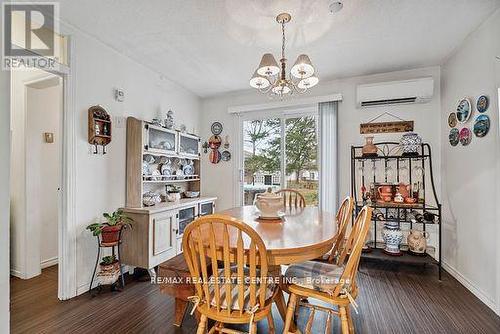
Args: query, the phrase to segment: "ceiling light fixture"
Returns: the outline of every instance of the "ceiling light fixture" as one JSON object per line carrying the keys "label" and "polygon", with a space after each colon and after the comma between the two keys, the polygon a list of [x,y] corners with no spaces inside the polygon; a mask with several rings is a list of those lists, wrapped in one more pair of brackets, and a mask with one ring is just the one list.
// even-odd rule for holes
{"label": "ceiling light fixture", "polygon": [[305,53],[298,56],[287,77],[286,69],[285,46],[286,41],[285,34],[285,24],[291,21],[291,15],[287,13],[281,13],[276,17],[276,21],[281,24],[282,30],[282,43],[280,65],[271,53],[267,53],[263,55],[258,68],[255,71],[250,81],[250,86],[264,93],[282,98],[295,92],[299,93],[303,93],[317,84],[320,81],[316,75],[316,71],[309,58]]}

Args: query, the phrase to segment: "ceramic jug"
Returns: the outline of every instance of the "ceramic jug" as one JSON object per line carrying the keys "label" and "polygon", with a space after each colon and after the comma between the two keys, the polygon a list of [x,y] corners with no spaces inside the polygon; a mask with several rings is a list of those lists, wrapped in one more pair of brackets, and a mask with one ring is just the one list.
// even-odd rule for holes
{"label": "ceramic jug", "polygon": [[257,194],[254,204],[260,212],[260,216],[263,218],[275,218],[279,217],[279,213],[283,208],[283,199],[279,194],[272,193],[271,188],[269,188],[266,193]]}
{"label": "ceramic jug", "polygon": [[427,240],[429,237],[429,233],[424,231],[414,230],[410,230],[410,232],[407,238],[407,242],[409,250],[413,253],[420,254],[424,254],[426,250],[427,246]]}
{"label": "ceramic jug", "polygon": [[365,138],[366,142],[365,144],[362,148],[362,155],[365,156],[376,156],[377,154],[377,146],[373,144],[373,141],[374,137],[372,136],[368,136]]}

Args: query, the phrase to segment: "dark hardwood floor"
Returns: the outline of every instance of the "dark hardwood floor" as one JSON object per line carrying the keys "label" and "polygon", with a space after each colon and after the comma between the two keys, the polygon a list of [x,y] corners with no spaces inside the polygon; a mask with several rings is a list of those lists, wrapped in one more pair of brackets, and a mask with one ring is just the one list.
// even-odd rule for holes
{"label": "dark hardwood floor", "polygon": [[[359,304],[359,315],[354,314],[356,333],[500,333],[500,318],[449,275],[444,273],[442,282],[437,281],[436,267],[399,267],[394,264],[382,264],[378,262],[364,262],[358,275],[361,293],[357,300]],[[173,299],[159,293],[159,288],[144,281],[136,281],[129,277],[125,292],[110,292],[106,289],[99,295],[93,298],[86,294],[68,301],[57,301],[57,267],[52,267],[44,270],[42,276],[29,280],[11,279],[11,333],[194,333],[196,328],[195,320],[188,315],[182,328],[176,328],[172,325],[174,310]],[[324,315],[317,313],[313,333],[323,333],[325,320]],[[302,309],[299,318],[299,328],[307,321],[308,310]],[[274,313],[277,333],[281,333],[282,322],[275,308]],[[260,321],[259,326],[259,333],[267,333],[266,321]],[[334,333],[338,333],[338,323],[335,322]]]}

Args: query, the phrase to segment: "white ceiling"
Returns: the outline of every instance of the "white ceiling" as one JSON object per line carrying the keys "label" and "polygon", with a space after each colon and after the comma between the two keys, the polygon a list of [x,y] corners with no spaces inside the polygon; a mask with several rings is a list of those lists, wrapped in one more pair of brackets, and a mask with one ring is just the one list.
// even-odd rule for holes
{"label": "white ceiling", "polygon": [[287,27],[287,56],[292,63],[300,52],[309,54],[323,80],[441,64],[452,51],[500,5],[500,0],[344,0],[344,9],[335,15],[328,12],[329,0],[143,0],[61,0],[61,15],[63,19],[137,61],[144,64],[202,97],[249,88],[248,81],[264,52],[272,51],[278,59],[281,41],[280,27],[275,21],[276,14],[286,10],[293,15],[292,21]]}

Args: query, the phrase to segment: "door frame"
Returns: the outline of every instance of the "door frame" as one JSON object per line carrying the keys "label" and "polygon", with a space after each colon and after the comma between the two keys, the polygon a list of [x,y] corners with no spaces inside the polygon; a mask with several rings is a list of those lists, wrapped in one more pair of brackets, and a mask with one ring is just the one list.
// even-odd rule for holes
{"label": "door frame", "polygon": [[[77,278],[76,263],[77,259],[76,248],[76,186],[77,164],[76,157],[77,141],[76,122],[77,116],[75,102],[75,71],[71,68],[75,65],[74,42],[71,36],[67,36],[68,58],[68,65],[65,65],[56,63],[54,68],[49,70],[42,68],[46,72],[62,77],[63,91],[62,134],[62,167],[61,171],[62,177],[60,196],[58,231],[58,298],[61,300],[67,300],[77,295]],[[8,72],[9,80],[12,81],[12,74],[10,70]],[[12,110],[12,103],[9,109]],[[40,57],[39,55],[33,54],[35,56]]]}

